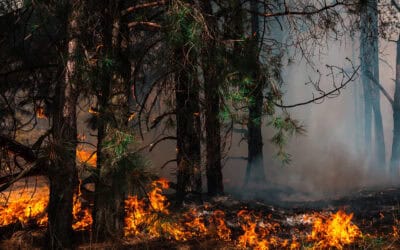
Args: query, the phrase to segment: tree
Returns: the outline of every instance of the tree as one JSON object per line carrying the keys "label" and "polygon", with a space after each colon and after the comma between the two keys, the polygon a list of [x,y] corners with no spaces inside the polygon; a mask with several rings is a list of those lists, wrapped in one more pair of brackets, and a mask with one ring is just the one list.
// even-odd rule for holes
{"label": "tree", "polygon": [[175,98],[177,153],[177,185],[176,189],[178,202],[182,202],[185,196],[188,192],[200,194],[202,189],[200,162],[200,117],[199,94],[199,85],[196,67],[197,63],[196,60],[199,38],[201,31],[193,16],[198,15],[197,11],[190,3],[186,3],[179,1],[174,1],[170,15],[173,30],[168,30],[172,33],[170,42],[172,46],[175,59]]}
{"label": "tree", "polygon": [[[390,173],[393,179],[396,179],[399,175],[400,155],[400,33],[397,29],[398,36],[396,42],[397,47],[396,50],[396,70],[395,85],[395,89],[393,101],[392,105],[393,111],[393,135],[392,150],[390,164]],[[400,5],[395,2],[397,1],[392,0],[391,2],[393,7],[392,10],[394,9],[398,12],[400,12]],[[398,28],[398,22],[394,21],[394,23],[390,24],[390,27]],[[389,32],[392,33],[396,32]]]}
{"label": "tree", "polygon": [[78,54],[80,30],[81,9],[81,5],[80,1],[70,0],[67,6],[69,10],[67,28],[68,39],[66,44],[67,56],[67,60],[65,68],[65,78],[57,82],[56,93],[57,98],[55,105],[53,120],[53,129],[54,143],[53,147],[56,157],[49,169],[50,191],[50,196],[48,210],[48,244],[51,249],[67,249],[72,248],[72,210],[73,196],[77,186],[78,182],[75,153],[77,142],[76,107],[78,98],[78,85],[79,73],[77,69],[77,63],[76,59]]}
{"label": "tree", "polygon": [[363,86],[364,100],[364,133],[365,139],[364,144],[366,148],[366,155],[370,155],[372,144],[371,136],[372,130],[372,113],[374,116],[375,140],[376,144],[375,146],[376,152],[372,155],[376,157],[376,164],[385,166],[385,147],[381,112],[380,107],[380,93],[379,88],[373,81],[379,82],[379,68],[378,25],[377,0],[367,0],[361,2],[360,19],[360,31],[361,29],[360,44],[361,78]]}
{"label": "tree", "polygon": [[259,17],[257,13],[259,8],[258,2],[254,0],[255,1],[250,1],[250,8],[252,13],[251,18],[251,33],[253,36],[252,40],[248,45],[252,48],[248,51],[250,52],[250,60],[249,69],[251,82],[247,88],[247,92],[250,93],[249,100],[249,116],[247,126],[247,133],[248,155],[245,182],[245,186],[250,183],[257,184],[261,184],[265,182],[264,162],[263,151],[262,127],[263,107],[264,97],[263,93],[265,86],[265,79],[260,71],[259,52],[260,31],[259,24]]}
{"label": "tree", "polygon": [[204,77],[205,113],[206,147],[206,152],[207,156],[206,161],[207,189],[209,195],[216,195],[223,194],[224,190],[223,184],[221,158],[221,135],[220,112],[220,86],[223,81],[223,65],[220,53],[221,49],[219,44],[218,21],[214,15],[211,3],[211,1],[204,1],[202,4],[202,10],[208,30],[211,34],[207,40],[203,50],[202,65]]}

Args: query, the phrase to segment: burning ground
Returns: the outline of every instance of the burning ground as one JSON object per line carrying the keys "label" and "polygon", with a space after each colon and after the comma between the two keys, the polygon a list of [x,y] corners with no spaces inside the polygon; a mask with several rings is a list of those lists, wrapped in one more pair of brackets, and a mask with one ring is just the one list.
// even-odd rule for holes
{"label": "burning ground", "polygon": [[[255,200],[245,202],[236,200],[229,196],[223,196],[211,199],[204,197],[203,204],[187,203],[179,209],[174,206],[174,201],[168,198],[168,180],[160,179],[148,184],[147,192],[141,196],[129,196],[125,201],[125,217],[124,238],[112,243],[91,244],[91,206],[78,192],[74,202],[74,228],[80,247],[131,249],[331,249],[398,249],[400,245],[400,224],[398,218],[400,207],[398,200],[400,189],[388,189],[377,192],[363,191],[338,200],[298,203],[287,203],[274,206]],[[47,221],[46,211],[48,191],[42,180],[39,185],[16,185],[12,193],[2,193],[9,196],[1,196],[0,216],[1,248],[12,249],[19,246],[26,249],[41,246]]]}

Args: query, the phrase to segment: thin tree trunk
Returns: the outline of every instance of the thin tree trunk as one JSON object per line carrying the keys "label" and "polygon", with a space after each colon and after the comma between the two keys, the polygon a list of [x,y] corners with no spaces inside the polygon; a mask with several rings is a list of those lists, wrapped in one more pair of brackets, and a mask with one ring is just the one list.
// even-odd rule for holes
{"label": "thin tree trunk", "polygon": [[[178,202],[182,202],[186,194],[190,192],[201,194],[201,178],[198,178],[199,174],[201,177],[200,161],[200,151],[199,110],[199,93],[197,79],[194,78],[198,76],[191,70],[191,65],[184,64],[180,70],[176,74],[175,84],[176,100],[176,116],[177,128],[176,132],[177,138],[177,196]],[[186,52],[186,48],[176,49],[176,58],[185,58]]]}
{"label": "thin tree trunk", "polygon": [[395,88],[393,108],[393,123],[394,121],[393,130],[393,134],[392,151],[390,169],[391,176],[395,181],[399,176],[400,154],[400,34],[397,41],[396,68],[396,77]]}
{"label": "thin tree trunk", "polygon": [[[223,181],[221,161],[221,146],[220,123],[219,117],[220,107],[220,98],[219,85],[222,80],[219,76],[222,71],[221,66],[215,63],[215,57],[218,56],[217,45],[214,39],[209,41],[204,52],[203,59],[204,84],[205,104],[205,118],[206,140],[206,148],[207,156],[206,164],[207,186],[209,195],[216,195],[223,194],[224,190]],[[206,16],[206,22],[210,30],[215,34],[217,30],[217,20],[213,17],[212,8],[210,1],[204,1],[202,4],[203,12]]]}
{"label": "thin tree trunk", "polygon": [[248,162],[246,171],[245,184],[246,186],[250,183],[257,184],[261,184],[265,182],[265,175],[263,161],[263,151],[262,128],[261,130],[262,122],[263,92],[263,79],[260,77],[258,44],[259,42],[259,19],[257,14],[258,8],[258,2],[254,0],[250,2],[252,14],[251,22],[252,26],[252,34],[255,34],[252,45],[253,46],[252,53],[254,64],[254,71],[252,76],[253,80],[253,83],[249,91],[251,93],[249,107],[249,118],[247,126],[248,128],[248,136],[247,140],[248,144]]}
{"label": "thin tree trunk", "polygon": [[[93,215],[94,219],[94,231],[96,240],[101,241],[111,237],[121,237],[123,234],[123,227],[125,188],[125,173],[109,171],[105,165],[105,156],[103,148],[104,140],[108,132],[112,132],[119,125],[123,126],[127,123],[115,124],[110,124],[109,119],[110,106],[111,102],[110,97],[114,88],[120,87],[119,84],[128,84],[121,81],[118,77],[121,72],[113,70],[102,69],[102,89],[98,96],[99,107],[98,128],[97,157],[97,168],[99,172],[99,179],[96,184],[95,203]],[[108,59],[112,59],[116,62],[121,60],[120,56],[122,56],[120,52],[121,42],[121,22],[119,14],[122,6],[122,1],[115,2],[106,0],[103,9],[103,34],[104,56]],[[103,173],[113,173],[108,175]]]}
{"label": "thin tree trunk", "polygon": [[375,161],[374,165],[385,166],[385,147],[381,112],[380,107],[380,92],[378,87],[373,82],[374,80],[379,82],[379,66],[378,23],[377,0],[368,0],[363,3],[361,14],[361,25],[360,48],[361,66],[364,97],[364,118],[365,140],[364,144],[366,148],[364,153],[369,156],[371,152],[372,142],[371,138],[372,126],[372,112],[374,115],[375,147],[375,151],[373,155]]}
{"label": "thin tree trunk", "polygon": [[51,249],[72,249],[72,216],[73,196],[77,186],[78,182],[76,163],[77,129],[76,120],[76,106],[78,98],[77,85],[77,66],[76,57],[78,53],[78,37],[80,33],[79,27],[80,11],[79,1],[70,1],[69,5],[70,11],[68,19],[68,42],[67,46],[68,52],[68,58],[65,73],[65,77],[64,81],[59,81],[56,88],[56,92],[55,113],[53,119],[54,133],[54,137],[56,141],[56,155],[55,164],[49,168],[50,192],[50,196],[48,210],[48,217],[49,221],[48,228],[48,247]]}

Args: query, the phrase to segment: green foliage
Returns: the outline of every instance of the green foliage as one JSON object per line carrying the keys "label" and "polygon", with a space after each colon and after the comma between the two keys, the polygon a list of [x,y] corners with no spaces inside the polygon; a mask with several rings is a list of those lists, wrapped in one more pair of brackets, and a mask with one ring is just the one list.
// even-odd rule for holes
{"label": "green foliage", "polygon": [[133,134],[113,128],[108,127],[107,130],[106,136],[102,144],[103,145],[102,152],[104,158],[102,168],[100,174],[100,178],[105,181],[111,177],[116,178],[124,178],[131,175],[131,173],[144,169],[148,164],[140,154],[136,151],[137,143]]}
{"label": "green foliage", "polygon": [[273,117],[271,121],[267,124],[275,128],[276,132],[271,139],[271,142],[278,147],[278,151],[276,156],[283,165],[290,163],[291,159],[291,155],[285,151],[285,146],[287,145],[288,139],[296,133],[301,134],[305,133],[304,129],[297,120],[293,120],[287,113],[283,116],[277,116]]}
{"label": "green foliage", "polygon": [[200,50],[202,43],[202,37],[204,30],[204,23],[201,15],[192,5],[186,4],[182,1],[176,0],[172,2],[169,11],[167,14],[167,30],[166,34],[168,43],[174,48],[187,47],[196,50]]}

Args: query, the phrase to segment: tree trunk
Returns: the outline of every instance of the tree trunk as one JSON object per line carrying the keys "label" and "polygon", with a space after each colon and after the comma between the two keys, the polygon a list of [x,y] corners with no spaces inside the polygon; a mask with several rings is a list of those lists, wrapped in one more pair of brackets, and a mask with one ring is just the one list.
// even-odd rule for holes
{"label": "tree trunk", "polygon": [[[124,180],[126,179],[123,173],[119,172],[109,171],[109,167],[104,164],[106,155],[103,149],[103,145],[106,134],[116,129],[118,125],[125,126],[125,122],[118,124],[110,124],[110,106],[112,91],[117,87],[117,84],[129,84],[126,82],[119,82],[118,76],[121,72],[117,71],[113,68],[111,69],[102,69],[102,87],[98,97],[98,104],[99,114],[97,127],[98,131],[97,154],[97,169],[99,173],[99,178],[96,183],[95,198],[95,204],[93,212],[95,240],[100,241],[113,237],[118,238],[123,235],[124,219],[124,206],[125,190],[126,186]],[[119,16],[120,10],[123,5],[122,1],[113,2],[105,1],[103,8],[103,32],[104,59],[112,59],[117,66],[121,60],[121,55],[120,51],[121,43],[121,25],[123,25]],[[114,16],[116,12],[118,16]]]}
{"label": "tree trunk", "polygon": [[393,130],[393,134],[392,151],[390,169],[391,176],[395,181],[399,175],[400,153],[400,34],[397,41],[396,68],[396,77],[395,88],[393,108],[393,123],[394,121]]}
{"label": "tree trunk", "polygon": [[78,23],[80,18],[79,1],[70,1],[67,34],[68,34],[68,42],[67,46],[68,52],[68,57],[65,73],[65,80],[57,82],[56,92],[55,113],[53,119],[56,158],[53,165],[49,168],[50,191],[50,196],[48,210],[48,247],[51,249],[72,249],[72,216],[73,196],[77,187],[78,181],[75,158],[76,158],[77,135],[76,114],[76,106],[78,98],[77,85],[77,67],[76,57],[78,53],[78,37],[80,32]]}
{"label": "tree trunk", "polygon": [[[222,80],[219,75],[222,71],[222,67],[215,63],[218,52],[215,38],[209,41],[203,54],[204,89],[205,101],[205,118],[206,140],[206,150],[207,156],[206,164],[207,186],[209,195],[218,195],[224,193],[221,159],[221,146],[220,123],[219,117],[220,107],[220,96],[219,87]],[[212,7],[210,1],[203,1],[202,6],[203,12],[207,18],[206,20],[209,30],[217,31],[217,21],[213,15]]]}
{"label": "tree trunk", "polygon": [[[176,132],[177,140],[177,196],[178,202],[182,202],[186,194],[189,192],[201,194],[202,190],[200,160],[200,140],[199,101],[199,93],[196,73],[191,70],[191,65],[184,64],[176,74],[175,84],[176,100],[176,116],[177,128]],[[182,58],[183,62],[187,52],[186,48],[176,49],[176,58]]]}
{"label": "tree trunk", "polygon": [[377,0],[368,0],[363,3],[361,14],[361,23],[360,50],[362,78],[364,94],[364,113],[365,117],[364,124],[365,142],[364,142],[366,155],[370,155],[372,145],[371,141],[372,123],[372,113],[374,114],[375,146],[375,151],[373,155],[375,161],[374,165],[385,166],[385,147],[381,112],[380,107],[380,93],[379,88],[373,81],[379,82],[379,64],[378,25]]}
{"label": "tree trunk", "polygon": [[263,80],[260,76],[259,55],[258,48],[259,44],[259,19],[257,14],[258,8],[258,2],[255,0],[250,1],[252,15],[251,20],[252,30],[252,34],[254,34],[253,43],[249,46],[253,46],[252,55],[254,63],[252,77],[253,81],[248,92],[251,93],[249,105],[249,117],[247,126],[248,128],[248,136],[247,140],[248,144],[248,161],[246,170],[245,185],[251,184],[261,184],[265,182],[265,177],[263,161],[263,155],[262,124],[262,118],[263,96],[264,85]]}

